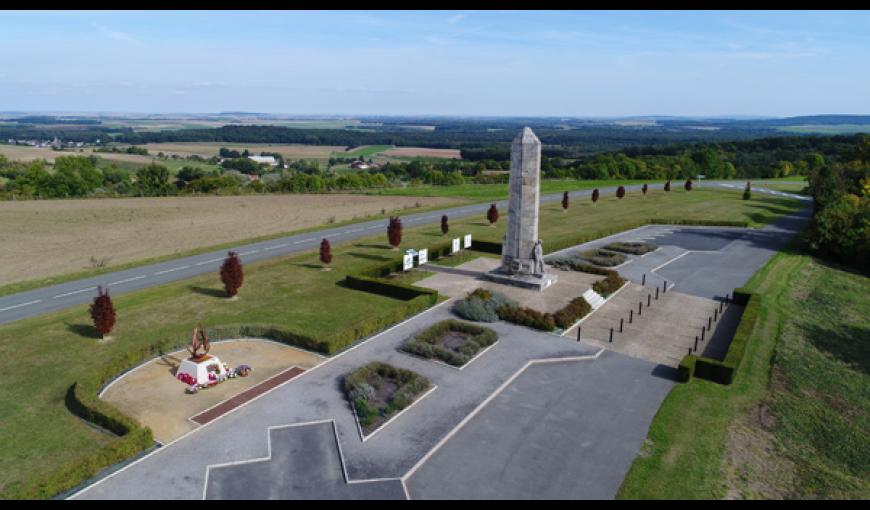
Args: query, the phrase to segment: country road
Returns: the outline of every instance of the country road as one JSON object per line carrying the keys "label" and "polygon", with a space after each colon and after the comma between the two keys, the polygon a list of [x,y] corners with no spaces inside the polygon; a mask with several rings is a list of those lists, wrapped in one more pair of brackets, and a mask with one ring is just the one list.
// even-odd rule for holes
{"label": "country road", "polygon": [[[386,232],[387,221],[382,219],[293,235],[269,240],[138,267],[0,297],[0,325],[92,301],[98,286],[109,288],[114,296],[217,271],[228,251],[236,251],[246,264],[317,248],[322,238],[327,238],[334,244]],[[482,203],[402,216],[403,226],[412,227],[439,222],[441,215],[446,214],[452,219],[484,214],[491,202]],[[731,181],[695,182],[696,186],[720,186],[742,191],[743,185]],[[810,197],[753,187],[753,191],[808,201]],[[562,193],[541,196],[541,202],[561,201]],[[570,192],[571,199],[589,197],[592,190]],[[615,191],[614,187],[599,188],[603,194]],[[507,207],[507,200],[496,201],[500,209]],[[626,190],[639,190],[641,185],[626,186]]]}

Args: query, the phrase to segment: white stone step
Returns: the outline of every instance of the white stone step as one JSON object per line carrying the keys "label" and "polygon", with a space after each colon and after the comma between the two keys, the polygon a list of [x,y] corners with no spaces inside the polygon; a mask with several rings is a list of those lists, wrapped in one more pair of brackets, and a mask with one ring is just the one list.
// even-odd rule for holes
{"label": "white stone step", "polygon": [[593,310],[597,310],[601,306],[604,304],[605,300],[603,297],[592,289],[588,289],[583,295],[584,299],[589,303]]}

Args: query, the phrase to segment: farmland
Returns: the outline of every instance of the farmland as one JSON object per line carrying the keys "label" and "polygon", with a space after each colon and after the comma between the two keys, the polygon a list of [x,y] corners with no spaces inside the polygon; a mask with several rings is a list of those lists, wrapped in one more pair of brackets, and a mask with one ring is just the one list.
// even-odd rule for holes
{"label": "farmland", "polygon": [[446,198],[384,197],[333,194],[327,195],[268,195],[264,196],[135,198],[90,200],[18,201],[0,202],[0,239],[0,258],[5,262],[0,269],[0,285],[92,268],[105,258],[110,267],[128,262],[175,254],[199,248],[322,225],[333,220],[337,222],[381,214],[383,208],[388,212],[421,206],[449,205],[459,201]]}

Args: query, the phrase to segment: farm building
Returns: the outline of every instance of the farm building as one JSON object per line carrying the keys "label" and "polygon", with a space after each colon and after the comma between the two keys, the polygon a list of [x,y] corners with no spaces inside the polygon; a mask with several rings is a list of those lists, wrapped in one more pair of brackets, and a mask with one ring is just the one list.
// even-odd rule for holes
{"label": "farm building", "polygon": [[274,156],[248,156],[248,158],[259,164],[267,163],[271,166],[277,166],[277,162]]}

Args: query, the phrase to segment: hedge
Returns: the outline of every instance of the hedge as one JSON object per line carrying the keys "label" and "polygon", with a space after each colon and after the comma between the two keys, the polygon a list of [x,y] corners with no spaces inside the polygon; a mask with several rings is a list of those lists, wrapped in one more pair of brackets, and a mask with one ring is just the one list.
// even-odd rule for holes
{"label": "hedge", "polygon": [[502,243],[496,242],[484,241],[473,239],[472,242],[471,249],[475,251],[487,253],[491,253],[501,255],[503,246]]}
{"label": "hedge", "polygon": [[710,226],[720,226],[741,227],[748,228],[750,223],[744,221],[718,220],[697,220],[691,219],[687,220],[673,219],[665,219],[657,218],[649,220],[649,224],[662,224],[685,225]]}
{"label": "hedge", "polygon": [[742,317],[723,361],[689,354],[682,359],[678,368],[678,381],[687,382],[694,376],[722,384],[731,384],[744,356],[746,347],[758,320],[762,298],[761,294],[754,294],[735,289],[733,303],[745,306]]}
{"label": "hedge", "polygon": [[635,255],[643,255],[655,250],[659,247],[654,244],[642,242],[613,242],[602,247],[607,250],[617,251]]}
{"label": "hedge", "polygon": [[582,297],[577,297],[564,307],[553,314],[554,320],[557,326],[563,329],[567,329],[579,320],[591,312],[591,305]]}
{"label": "hedge", "polygon": [[44,474],[28,486],[17,485],[4,489],[0,499],[47,499],[70,489],[95,476],[106,467],[125,460],[155,445],[151,431],[98,397],[101,388],[121,373],[128,371],[144,361],[173,348],[182,346],[184,341],[175,345],[163,341],[158,343],[127,352],[86,375],[71,386],[66,397],[66,405],[73,414],[119,436],[117,439],[88,455],[72,461]]}
{"label": "hedge", "polygon": [[405,301],[409,301],[420,296],[428,296],[429,300],[433,305],[437,302],[438,292],[434,290],[396,282],[391,282],[381,279],[357,275],[347,275],[345,279],[345,283],[349,288],[381,295]]}

